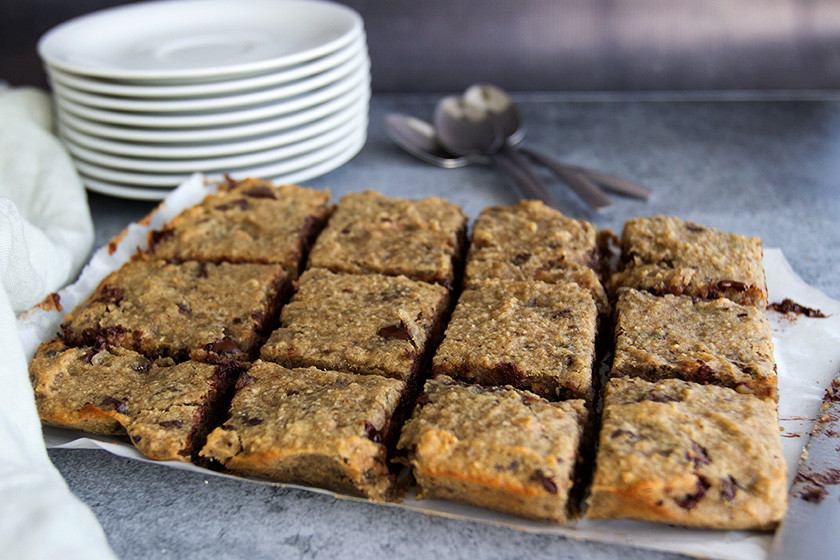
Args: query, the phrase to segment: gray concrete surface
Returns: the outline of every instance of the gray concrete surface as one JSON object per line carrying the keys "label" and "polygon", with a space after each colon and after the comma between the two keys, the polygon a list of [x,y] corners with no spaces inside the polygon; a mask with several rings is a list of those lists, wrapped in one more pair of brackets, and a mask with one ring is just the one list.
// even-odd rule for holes
{"label": "gray concrete surface", "polygon": [[[727,231],[762,237],[766,247],[781,247],[793,267],[807,282],[837,299],[840,293],[840,100],[724,100],[662,96],[601,96],[597,98],[531,94],[519,97],[528,127],[527,144],[561,156],[565,161],[598,169],[646,184],[657,191],[649,202],[614,196],[614,207],[605,214],[592,214],[559,183],[549,182],[567,215],[583,218],[618,232],[628,218],[664,212]],[[126,460],[100,451],[54,450],[49,454],[76,494],[94,509],[120,558],[393,558],[508,558],[673,559],[676,555],[534,534],[335,499],[316,494],[200,475]],[[391,144],[385,135],[382,122],[386,111],[399,110],[429,119],[436,98],[427,96],[375,96],[372,106],[369,141],[360,154],[342,168],[306,184],[331,190],[335,199],[348,192],[374,188],[390,196],[419,197],[438,194],[460,204],[472,218],[487,205],[514,203],[516,197],[503,180],[486,168],[436,169],[416,161]],[[99,244],[103,244],[130,221],[146,214],[153,205],[90,195]]]}

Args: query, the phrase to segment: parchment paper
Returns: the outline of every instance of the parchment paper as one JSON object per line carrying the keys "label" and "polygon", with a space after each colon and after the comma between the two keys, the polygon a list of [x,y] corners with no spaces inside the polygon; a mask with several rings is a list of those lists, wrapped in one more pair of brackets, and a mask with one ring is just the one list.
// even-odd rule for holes
{"label": "parchment paper", "polygon": [[[770,302],[779,302],[787,297],[802,305],[819,309],[829,317],[820,319],[767,312],[773,329],[780,395],[779,406],[783,448],[790,482],[795,474],[799,459],[811,431],[826,388],[840,371],[840,303],[804,283],[791,268],[779,249],[765,248],[764,259]],[[695,530],[635,521],[597,521],[581,520],[565,526],[529,520],[443,500],[417,500],[411,495],[399,504],[385,504],[381,507],[400,507],[425,513],[498,525],[529,532],[558,534],[575,538],[620,544],[706,557],[739,560],[761,560],[767,557],[773,534],[764,532]],[[130,224],[120,238],[96,252],[76,282],[59,293],[62,310],[33,308],[20,318],[18,326],[27,356],[30,361],[39,343],[55,336],[66,313],[87,297],[107,274],[116,269],[140,248],[145,248],[147,232],[158,228],[182,210],[200,201],[215,186],[202,175],[195,175],[171,193],[145,223]],[[324,490],[228,475],[176,461],[151,461],[125,441],[54,428],[44,428],[47,447],[102,449],[119,456],[158,464],[162,467],[181,469],[257,483],[299,488],[345,499],[357,499]]]}

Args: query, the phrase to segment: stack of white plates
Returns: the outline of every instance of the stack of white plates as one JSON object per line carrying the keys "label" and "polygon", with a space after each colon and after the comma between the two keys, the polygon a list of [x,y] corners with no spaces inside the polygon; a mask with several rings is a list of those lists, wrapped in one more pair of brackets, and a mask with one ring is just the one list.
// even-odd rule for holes
{"label": "stack of white plates", "polygon": [[318,0],[166,0],[116,7],[65,22],[44,35],[37,46],[54,92],[60,134],[74,160],[84,184],[93,191],[134,199],[160,199],[195,172],[239,178],[254,177],[285,183],[306,181],[336,168],[356,155],[366,141],[370,82],[370,66],[362,20],[356,12],[342,5]]}

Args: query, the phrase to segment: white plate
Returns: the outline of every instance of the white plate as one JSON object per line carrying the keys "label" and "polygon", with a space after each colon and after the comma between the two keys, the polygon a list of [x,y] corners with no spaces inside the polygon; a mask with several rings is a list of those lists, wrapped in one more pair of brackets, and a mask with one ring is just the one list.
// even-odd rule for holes
{"label": "white plate", "polygon": [[260,104],[229,111],[210,111],[176,114],[161,114],[153,113],[139,114],[99,109],[79,104],[60,95],[55,96],[56,103],[59,108],[82,118],[124,126],[146,128],[209,127],[240,123],[274,117],[299,111],[341,96],[358,87],[369,85],[369,64],[366,60],[361,67],[348,76],[336,82],[308,93],[277,101]]}
{"label": "white plate", "polygon": [[171,0],[139,3],[104,10],[73,19],[50,30],[38,41],[38,52],[48,65],[73,73],[112,79],[133,80],[183,80],[254,73],[293,65],[331,53],[345,46],[362,33],[363,23],[358,13],[348,7],[330,2],[309,0]]}
{"label": "white plate", "polygon": [[248,153],[211,158],[187,159],[172,159],[168,160],[135,158],[112,155],[88,149],[74,143],[68,138],[64,138],[64,143],[73,157],[89,163],[121,170],[143,172],[153,168],[156,173],[190,173],[198,171],[206,172],[261,165],[292,158],[329,146],[340,141],[359,129],[367,126],[367,115],[359,115],[348,122],[330,131],[297,143]]}
{"label": "white plate", "polygon": [[64,110],[57,103],[57,116],[61,123],[76,130],[100,137],[131,142],[158,143],[197,143],[247,138],[280,132],[294,133],[297,127],[301,127],[361,102],[367,104],[370,98],[370,88],[368,82],[363,82],[346,94],[306,109],[286,115],[231,125],[193,129],[179,128],[144,129],[101,123],[78,117]]}
{"label": "white plate", "polygon": [[[342,152],[315,165],[303,169],[291,171],[284,174],[259,177],[266,180],[270,180],[278,184],[300,183],[304,181],[318,177],[336,169],[350,160],[363,148],[367,136],[363,135],[358,137]],[[91,191],[116,197],[138,200],[161,200],[173,189],[167,188],[144,188],[109,182],[87,177],[82,174],[81,179],[84,185]],[[243,171],[230,176],[238,180],[253,176]]]}
{"label": "white plate", "polygon": [[82,91],[53,82],[51,87],[57,96],[90,107],[118,111],[164,113],[177,112],[206,111],[244,107],[303,96],[319,88],[323,88],[339,81],[364,67],[367,62],[367,52],[361,51],[346,63],[314,76],[287,84],[221,96],[165,99],[134,99],[99,95]]}
{"label": "white plate", "polygon": [[[299,156],[267,164],[244,168],[218,169],[213,171],[231,174],[252,176],[256,177],[277,176],[297,171],[302,171],[309,167],[315,166],[344,152],[359,142],[359,138],[366,137],[366,127],[362,127],[341,140],[330,145]],[[194,172],[202,172],[206,170],[199,168],[194,169],[189,172],[170,174],[156,173],[153,167],[146,172],[135,172],[105,167],[73,158],[74,163],[77,169],[82,175],[102,181],[140,187],[154,187],[171,188],[181,183]]]}
{"label": "white plate", "polygon": [[116,141],[89,135],[74,129],[60,121],[58,125],[61,138],[76,145],[99,152],[136,158],[147,158],[162,160],[221,157],[270,149],[303,141],[328,132],[346,123],[355,117],[359,117],[368,114],[367,99],[363,97],[351,105],[317,121],[282,131],[236,140],[187,144],[162,143],[148,144]]}
{"label": "white plate", "polygon": [[120,97],[147,99],[152,98],[170,98],[221,95],[291,83],[329,70],[345,63],[366,49],[366,38],[363,33],[349,45],[335,52],[311,61],[274,71],[232,79],[177,85],[138,85],[122,83],[68,73],[58,68],[46,65],[46,71],[53,82],[76,90]]}

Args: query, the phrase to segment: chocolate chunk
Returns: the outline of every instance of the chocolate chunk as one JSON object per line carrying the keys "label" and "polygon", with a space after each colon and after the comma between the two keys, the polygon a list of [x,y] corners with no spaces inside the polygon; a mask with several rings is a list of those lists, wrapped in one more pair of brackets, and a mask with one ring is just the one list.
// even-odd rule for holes
{"label": "chocolate chunk", "polygon": [[275,193],[269,186],[259,185],[248,188],[242,192],[247,196],[253,198],[272,199],[276,199]]}
{"label": "chocolate chunk", "polygon": [[647,394],[642,400],[662,403],[671,402],[678,402],[678,399],[670,396],[658,389],[654,389]]}
{"label": "chocolate chunk", "polygon": [[720,479],[721,487],[720,494],[722,499],[727,501],[731,501],[735,498],[737,489],[737,484],[734,478],[730,475],[727,476],[729,477]]}
{"label": "chocolate chunk", "polygon": [[191,310],[190,306],[186,303],[179,302],[176,304],[177,306],[180,314],[191,314]]}
{"label": "chocolate chunk", "polygon": [[711,460],[709,457],[705,448],[696,442],[692,440],[690,448],[686,455],[688,461],[694,463],[695,467],[698,467],[711,464]]}
{"label": "chocolate chunk", "polygon": [[260,424],[263,423],[263,419],[259,418],[249,418],[243,421],[246,426],[255,426]]}
{"label": "chocolate chunk", "polygon": [[557,494],[559,490],[557,485],[553,479],[549,476],[544,473],[541,469],[536,469],[530,478],[542,484],[546,491],[553,494]]}
{"label": "chocolate chunk", "polygon": [[95,349],[90,349],[83,355],[80,358],[81,361],[92,365],[92,361],[93,357],[99,352]]}
{"label": "chocolate chunk", "polygon": [[364,426],[367,437],[373,442],[378,443],[381,441],[380,433],[373,424],[365,420]]}
{"label": "chocolate chunk", "polygon": [[522,382],[525,376],[523,372],[514,364],[507,362],[496,363],[494,370],[494,374],[500,384],[505,384],[516,385]]}
{"label": "chocolate chunk", "polygon": [[697,504],[706,494],[710,486],[710,485],[707,479],[701,475],[698,475],[694,492],[688,494],[681,498],[676,500],[677,505],[687,510],[693,509]]}
{"label": "chocolate chunk", "polygon": [[792,313],[800,315],[804,315],[811,318],[826,318],[825,314],[819,310],[803,306],[795,302],[789,298],[786,298],[779,303],[772,303],[767,305],[767,309],[783,313]]}
{"label": "chocolate chunk", "polygon": [[516,254],[512,260],[512,263],[516,266],[520,266],[527,262],[531,258],[531,254],[527,252]]}
{"label": "chocolate chunk", "polygon": [[379,329],[378,331],[378,335],[383,338],[389,339],[408,340],[412,340],[408,327],[402,320],[397,324],[388,325]]}
{"label": "chocolate chunk", "polygon": [[219,354],[230,353],[242,353],[236,342],[228,336],[224,336],[224,337],[204,346],[205,351],[214,352]]}
{"label": "chocolate chunk", "polygon": [[164,242],[170,238],[174,235],[174,230],[163,230],[161,231],[153,231],[149,234],[148,239],[149,250],[154,251]]}
{"label": "chocolate chunk", "polygon": [[108,304],[119,305],[124,297],[124,290],[118,286],[104,285],[99,291],[95,300]]}
{"label": "chocolate chunk", "polygon": [[116,412],[124,415],[127,411],[127,404],[125,401],[112,397],[104,397],[101,404],[101,408],[111,408]]}
{"label": "chocolate chunk", "polygon": [[688,230],[695,233],[701,233],[707,231],[707,228],[704,227],[698,224],[691,222],[686,222],[685,225]]}
{"label": "chocolate chunk", "polygon": [[166,428],[173,428],[178,429],[183,427],[183,423],[179,420],[169,420],[167,421],[158,422],[160,426]]}

